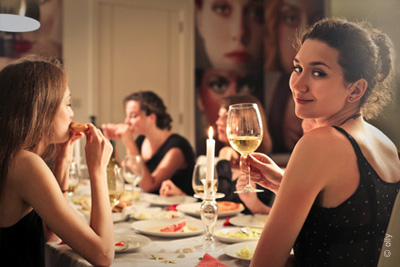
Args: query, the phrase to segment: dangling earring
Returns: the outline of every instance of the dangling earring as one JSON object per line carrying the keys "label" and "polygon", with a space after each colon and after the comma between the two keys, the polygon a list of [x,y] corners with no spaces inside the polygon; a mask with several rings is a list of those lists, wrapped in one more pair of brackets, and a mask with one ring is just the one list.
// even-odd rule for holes
{"label": "dangling earring", "polygon": [[350,97],[350,101],[353,101],[353,97]]}

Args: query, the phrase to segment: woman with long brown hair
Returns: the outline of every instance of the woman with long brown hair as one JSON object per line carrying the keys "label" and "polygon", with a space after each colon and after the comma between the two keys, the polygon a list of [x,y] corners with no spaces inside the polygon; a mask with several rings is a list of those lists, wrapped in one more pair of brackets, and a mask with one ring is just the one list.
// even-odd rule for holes
{"label": "woman with long brown hair", "polygon": [[[70,101],[71,94],[67,84],[66,74],[59,62],[36,57],[27,57],[6,66],[0,73],[0,156],[0,256],[2,263],[11,266],[44,266],[45,241],[61,239],[79,254],[94,265],[101,266],[111,265],[114,255],[114,244],[113,227],[106,180],[106,167],[112,147],[99,130],[89,123],[88,129],[84,134],[73,131],[70,127],[74,113],[71,108]],[[86,134],[87,143],[85,149],[92,194],[91,220],[89,225],[69,204],[67,200],[69,172],[69,165],[72,160],[72,143]]]}

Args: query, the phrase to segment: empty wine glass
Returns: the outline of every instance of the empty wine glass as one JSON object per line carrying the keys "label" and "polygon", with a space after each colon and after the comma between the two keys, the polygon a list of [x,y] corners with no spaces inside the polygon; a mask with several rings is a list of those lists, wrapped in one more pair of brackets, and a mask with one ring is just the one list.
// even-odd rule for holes
{"label": "empty wine glass", "polygon": [[137,185],[143,178],[145,171],[144,166],[144,162],[140,155],[127,155],[122,162],[122,174],[126,183],[127,183],[126,191],[131,193],[132,194],[131,198],[135,200],[135,189]]}
{"label": "empty wine glass", "polygon": [[[243,156],[246,156],[256,150],[260,146],[263,135],[263,128],[259,109],[257,104],[251,103],[245,103],[241,104],[229,105],[227,124],[227,135],[230,145]],[[250,168],[248,165],[248,181],[246,186],[240,191],[235,191],[235,193],[260,192],[264,190],[253,188],[250,183]]]}
{"label": "empty wine glass", "polygon": [[[211,185],[212,184],[207,185],[206,180],[206,176],[207,168],[206,164],[202,164],[200,163],[195,165],[192,177],[192,187],[196,195],[200,197],[204,195],[205,188],[208,186],[210,189]],[[217,192],[218,188],[218,177],[216,167],[214,170],[214,194]]]}
{"label": "empty wine glass", "polygon": [[72,161],[70,165],[69,171],[68,196],[71,197],[72,197],[76,190],[81,180],[81,173],[75,161]]}

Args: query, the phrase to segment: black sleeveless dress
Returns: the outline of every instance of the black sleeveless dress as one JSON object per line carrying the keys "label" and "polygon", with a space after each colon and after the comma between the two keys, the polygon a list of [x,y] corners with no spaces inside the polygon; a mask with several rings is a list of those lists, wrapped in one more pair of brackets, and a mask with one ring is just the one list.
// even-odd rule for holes
{"label": "black sleeveless dress", "polygon": [[44,233],[42,221],[36,212],[33,210],[12,226],[3,228],[0,228],[0,266],[20,266],[26,267],[33,266],[31,267],[45,266],[45,259],[44,254],[45,246]]}
{"label": "black sleeveless dress", "polygon": [[[181,150],[186,160],[187,166],[185,169],[177,170],[171,178],[171,181],[184,192],[188,195],[193,195],[194,193],[192,186],[192,176],[195,163],[195,155],[191,146],[189,142],[183,137],[177,134],[171,134],[165,142],[161,146],[151,159],[146,162],[146,165],[150,172],[153,172],[157,167],[168,151],[173,148],[177,148]],[[141,153],[142,146],[145,136],[139,136],[136,140],[136,142],[140,152]],[[159,189],[158,189],[150,193],[159,194]]]}
{"label": "black sleeveless dress", "polygon": [[355,193],[340,205],[334,208],[325,208],[317,205],[313,205],[294,246],[296,265],[301,266],[377,266],[380,252],[396,196],[399,191],[400,183],[387,183],[381,179],[363,155],[356,141],[343,128],[334,127],[350,140],[356,154],[358,167],[360,174],[360,183]]}

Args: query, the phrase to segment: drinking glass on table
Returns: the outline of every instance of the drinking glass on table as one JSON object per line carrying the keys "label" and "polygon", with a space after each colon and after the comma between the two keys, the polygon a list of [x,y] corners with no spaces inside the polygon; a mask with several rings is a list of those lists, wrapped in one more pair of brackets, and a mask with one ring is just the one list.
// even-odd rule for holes
{"label": "drinking glass on table", "polygon": [[107,168],[107,179],[109,194],[109,198],[111,207],[115,206],[119,203],[124,192],[124,180],[121,174],[121,170],[122,169],[117,166],[112,168]]}
{"label": "drinking glass on table", "polygon": [[[260,113],[257,104],[249,103],[245,103],[241,104],[229,105],[227,124],[227,135],[230,145],[243,156],[247,157],[251,153],[253,152],[260,146],[263,135],[263,128]],[[250,167],[248,167],[248,181],[246,186],[240,191],[235,191],[235,193],[262,192],[263,190],[253,188],[250,183]]]}
{"label": "drinking glass on table", "polygon": [[137,185],[143,178],[145,171],[144,166],[144,162],[140,155],[127,155],[122,162],[122,174],[124,179],[128,186],[125,191],[129,191],[130,194],[132,199],[136,199],[135,194],[135,190],[137,186]]}
{"label": "drinking glass on table", "polygon": [[68,196],[71,197],[72,197],[76,190],[81,180],[81,173],[79,169],[78,164],[74,161],[72,161],[70,165],[69,171]]}
{"label": "drinking glass on table", "polygon": [[[200,196],[204,194],[205,188],[207,186],[211,187],[211,184],[207,185],[206,180],[206,176],[207,168],[206,164],[196,164],[194,168],[193,174],[192,177],[192,187],[195,193],[195,194]],[[214,172],[214,193],[216,193],[218,188],[218,180],[217,171],[215,167]]]}

